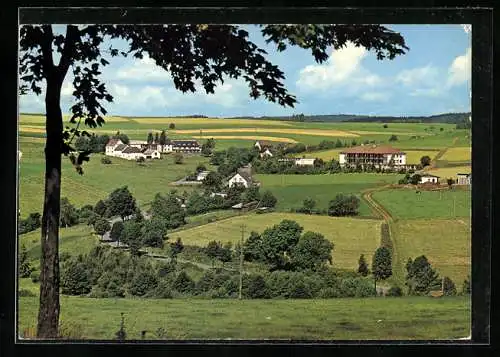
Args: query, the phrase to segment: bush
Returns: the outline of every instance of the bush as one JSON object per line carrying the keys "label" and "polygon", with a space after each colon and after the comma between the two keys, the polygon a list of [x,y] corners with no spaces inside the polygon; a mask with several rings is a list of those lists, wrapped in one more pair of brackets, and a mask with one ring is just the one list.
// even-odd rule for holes
{"label": "bush", "polygon": [[398,141],[398,137],[397,136],[393,134],[389,139],[390,142],[394,141]]}
{"label": "bush", "polygon": [[118,274],[114,272],[107,272],[101,275],[97,282],[97,286],[105,293],[106,297],[125,297],[125,291],[124,287],[125,281],[124,276],[123,278]]}
{"label": "bush", "polygon": [[31,276],[31,281],[34,283],[38,283],[40,279],[40,273],[35,271],[31,273],[30,278]]}
{"label": "bush", "polygon": [[256,299],[262,299],[269,298],[270,296],[268,289],[268,288],[264,279],[261,275],[258,275],[250,277],[248,285],[247,293],[249,298]]}
{"label": "bush", "polygon": [[91,286],[90,275],[84,263],[75,259],[76,260],[69,261],[67,266],[64,270],[61,277],[61,282],[62,294],[71,295],[81,295],[89,293],[91,290]]}
{"label": "bush", "polygon": [[144,271],[139,273],[135,275],[132,281],[128,290],[132,295],[138,296],[142,296],[152,291],[157,288],[158,282],[157,278],[152,273]]}
{"label": "bush", "polygon": [[392,296],[399,297],[403,295],[402,289],[398,286],[391,286],[387,293],[387,296]]}
{"label": "bush", "polygon": [[195,287],[195,283],[189,276],[185,271],[181,271],[175,280],[173,284],[174,289],[179,292],[184,294],[188,294],[193,292]]}
{"label": "bush", "polygon": [[165,299],[169,299],[173,297],[173,294],[171,285],[169,281],[168,280],[162,279],[158,284],[154,292],[154,297],[156,298]]}
{"label": "bush", "polygon": [[112,164],[112,162],[110,158],[106,156],[105,156],[101,158],[101,163],[104,164]]}
{"label": "bush", "polygon": [[318,294],[318,297],[324,299],[337,298],[341,297],[341,294],[339,289],[334,287],[328,287],[320,290]]}
{"label": "bush", "polygon": [[358,211],[360,202],[359,198],[353,195],[346,196],[342,194],[337,194],[334,200],[329,201],[328,211],[328,215],[333,216],[341,216],[358,215]]}

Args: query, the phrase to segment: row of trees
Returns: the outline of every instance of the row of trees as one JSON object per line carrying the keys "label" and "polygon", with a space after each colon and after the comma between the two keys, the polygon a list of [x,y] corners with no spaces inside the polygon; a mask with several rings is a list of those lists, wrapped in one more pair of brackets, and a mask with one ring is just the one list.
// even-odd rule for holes
{"label": "row of trees", "polygon": [[[185,271],[180,263],[171,262],[163,263],[142,257],[129,256],[123,252],[100,246],[93,249],[89,254],[62,261],[62,275],[61,284],[63,294],[74,295],[87,295],[91,297],[111,297],[118,298],[130,296],[165,298],[195,296],[203,296],[213,298],[237,298],[240,273],[223,269],[209,269],[196,281]],[[244,298],[258,299],[271,298],[325,298],[348,297],[366,297],[375,295],[375,290],[368,279],[352,274],[339,274],[329,269],[319,269],[315,271],[308,270],[296,271],[276,271],[259,274],[244,274],[242,282],[242,294]],[[209,248],[221,257],[224,250],[218,243],[211,243]]]}
{"label": "row of trees", "polygon": [[327,209],[321,209],[317,208],[315,199],[310,198],[306,198],[303,202],[302,207],[296,208],[291,209],[292,212],[308,214],[320,214],[332,216],[355,216],[359,214],[359,209],[360,201],[358,197],[354,195],[337,194],[335,198],[329,202]]}

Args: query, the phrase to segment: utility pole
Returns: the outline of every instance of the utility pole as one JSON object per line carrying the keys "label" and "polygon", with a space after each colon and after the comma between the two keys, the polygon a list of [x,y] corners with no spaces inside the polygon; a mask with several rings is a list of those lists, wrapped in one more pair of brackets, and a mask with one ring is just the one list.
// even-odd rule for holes
{"label": "utility pole", "polygon": [[242,298],[242,283],[243,263],[243,244],[244,236],[245,226],[243,223],[241,226],[241,233],[240,252],[240,267],[239,286],[239,300],[243,299]]}

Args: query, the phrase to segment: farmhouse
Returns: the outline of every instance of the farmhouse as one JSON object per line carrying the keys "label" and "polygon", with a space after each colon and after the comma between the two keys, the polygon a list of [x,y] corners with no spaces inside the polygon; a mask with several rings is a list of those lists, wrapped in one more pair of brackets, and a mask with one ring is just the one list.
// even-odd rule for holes
{"label": "farmhouse", "polygon": [[146,158],[146,157],[141,151],[139,148],[130,146],[127,146],[122,152],[121,157],[128,160],[136,160],[141,157]]}
{"label": "farmhouse", "polygon": [[172,150],[176,152],[193,153],[201,152],[201,147],[197,141],[195,140],[171,140],[172,148]]}
{"label": "farmhouse", "polygon": [[457,184],[460,185],[471,185],[471,173],[457,173]]}
{"label": "farmhouse", "polygon": [[198,173],[196,179],[198,181],[203,181],[210,172],[211,171],[202,171]]}
{"label": "farmhouse", "polygon": [[426,173],[422,174],[421,173],[420,183],[424,184],[425,183],[432,183],[437,184],[439,183],[439,179],[440,177],[438,176]]}
{"label": "farmhouse", "polygon": [[149,148],[151,149],[148,149],[143,152],[146,158],[149,159],[160,159],[161,156],[159,151]]}
{"label": "farmhouse", "polygon": [[118,144],[110,155],[111,156],[122,157],[122,153],[124,149],[128,147],[126,144]]}
{"label": "farmhouse", "polygon": [[119,139],[110,139],[106,145],[105,150],[106,155],[109,155],[114,156],[113,153],[116,147],[119,145],[123,144],[123,142]]}
{"label": "farmhouse", "polygon": [[259,140],[255,142],[254,146],[260,150],[258,151],[262,151],[261,152],[265,150],[265,149],[269,149],[273,147],[273,143],[270,141]]}
{"label": "farmhouse", "polygon": [[296,158],[295,160],[295,164],[299,166],[313,166],[315,161],[315,159],[313,158]]}
{"label": "farmhouse", "polygon": [[129,146],[136,147],[140,149],[143,149],[148,148],[148,144],[147,141],[139,140],[130,140],[129,142]]}
{"label": "farmhouse", "polygon": [[406,166],[406,154],[400,150],[389,146],[363,145],[357,147],[347,148],[340,152],[339,157],[339,162],[341,166],[350,165],[355,165],[359,164],[364,165],[373,165],[383,167],[393,165],[396,167],[401,166]]}
{"label": "farmhouse", "polygon": [[247,171],[243,170],[238,170],[238,172],[233,176],[229,179],[228,184],[229,187],[232,187],[237,184],[240,184],[247,188],[254,184],[255,184],[251,176]]}
{"label": "farmhouse", "polygon": [[262,152],[260,154],[260,158],[269,157],[273,157],[273,155],[271,151],[270,152],[269,148],[267,148]]}

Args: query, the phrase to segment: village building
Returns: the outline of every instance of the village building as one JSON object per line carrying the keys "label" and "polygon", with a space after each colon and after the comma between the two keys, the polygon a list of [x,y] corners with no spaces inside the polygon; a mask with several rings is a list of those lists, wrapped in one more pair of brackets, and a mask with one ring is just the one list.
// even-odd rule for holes
{"label": "village building", "polygon": [[139,148],[130,146],[127,146],[122,152],[121,157],[128,160],[136,160],[141,157],[145,159],[146,157],[141,151]]}
{"label": "village building", "polygon": [[160,159],[161,157],[161,155],[159,151],[154,149],[150,149],[152,148],[148,149],[143,152],[147,160],[148,159]]}
{"label": "village building", "polygon": [[124,149],[128,147],[128,145],[124,144],[118,144],[113,151],[110,155],[110,156],[121,157],[122,157],[122,153]]}
{"label": "village building", "polygon": [[420,183],[424,184],[427,183],[439,184],[439,179],[440,177],[438,176],[426,173],[422,173],[420,179]]}
{"label": "village building", "polygon": [[115,149],[118,145],[123,144],[123,142],[119,139],[110,139],[106,145],[105,148],[105,154],[107,155],[114,156],[113,153]]}
{"label": "village building", "polygon": [[128,145],[134,147],[141,149],[144,149],[149,148],[147,141],[143,140],[130,140]]}
{"label": "village building", "polygon": [[243,173],[237,173],[230,178],[228,182],[228,186],[231,187],[236,186],[234,185],[240,184],[246,188],[250,187],[252,184],[252,180],[251,176],[248,175],[242,172]]}
{"label": "village building", "polygon": [[406,166],[406,154],[400,150],[389,146],[364,145],[345,149],[339,153],[339,164],[342,166],[351,165],[353,166],[358,164],[364,166],[372,165],[382,167],[388,167],[392,165],[395,167],[402,167]]}
{"label": "village building", "polygon": [[224,198],[228,196],[227,195],[226,193],[218,193],[212,192],[210,195],[211,198],[216,197],[220,197]]}
{"label": "village building", "polygon": [[262,152],[260,152],[260,158],[269,157],[273,157],[273,155],[269,148],[267,148]]}
{"label": "village building", "polygon": [[197,141],[195,140],[171,140],[172,145],[172,149],[174,152],[195,153],[201,152],[201,147]]}
{"label": "village building", "polygon": [[211,171],[202,171],[198,173],[196,179],[198,181],[203,181],[207,176],[210,172]]}
{"label": "village building", "polygon": [[471,185],[471,173],[457,173],[457,184],[460,185]]}
{"label": "village building", "polygon": [[314,158],[296,158],[295,160],[295,164],[299,166],[313,166],[316,159]]}

